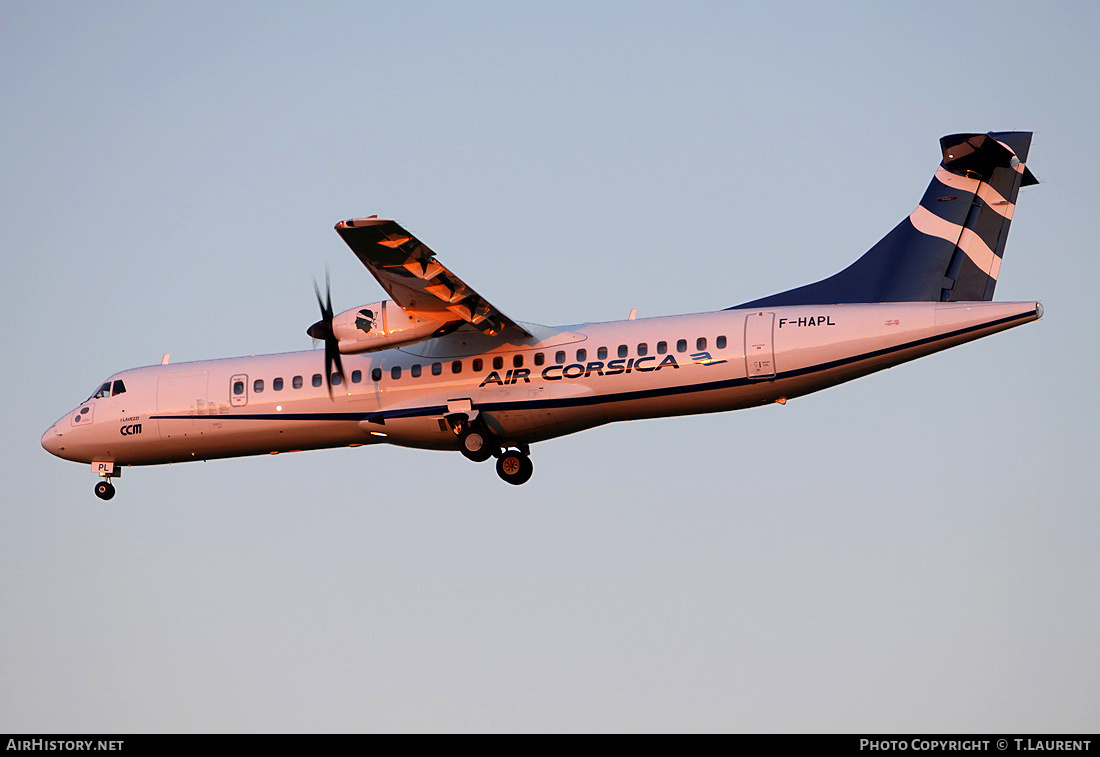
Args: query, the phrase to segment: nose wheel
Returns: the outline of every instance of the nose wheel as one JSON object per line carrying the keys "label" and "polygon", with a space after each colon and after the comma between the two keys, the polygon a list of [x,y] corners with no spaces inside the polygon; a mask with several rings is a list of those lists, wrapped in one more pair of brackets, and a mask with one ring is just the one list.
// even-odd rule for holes
{"label": "nose wheel", "polygon": [[116,494],[115,486],[108,481],[100,481],[95,485],[94,489],[96,496],[103,500],[110,500]]}

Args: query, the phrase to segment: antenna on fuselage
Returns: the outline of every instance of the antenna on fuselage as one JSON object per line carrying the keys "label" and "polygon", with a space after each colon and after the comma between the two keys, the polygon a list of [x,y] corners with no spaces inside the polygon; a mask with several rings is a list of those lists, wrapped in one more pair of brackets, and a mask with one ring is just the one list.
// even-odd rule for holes
{"label": "antenna on fuselage", "polygon": [[169,364],[171,353],[164,353],[161,361],[161,365],[165,365]]}

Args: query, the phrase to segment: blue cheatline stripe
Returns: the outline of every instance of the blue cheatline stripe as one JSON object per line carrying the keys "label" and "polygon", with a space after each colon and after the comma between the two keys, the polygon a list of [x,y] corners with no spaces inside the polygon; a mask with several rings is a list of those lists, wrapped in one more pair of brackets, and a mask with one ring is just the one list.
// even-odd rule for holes
{"label": "blue cheatline stripe", "polygon": [[280,420],[313,421],[321,420],[332,421],[352,421],[359,422],[369,415],[362,412],[346,413],[277,413],[206,415],[150,415],[151,420],[169,419],[206,420]]}
{"label": "blue cheatline stripe", "polygon": [[[734,388],[751,384],[757,385],[781,379],[792,378],[833,369],[917,347],[944,341],[985,329],[1031,319],[1036,313],[1032,311],[944,334],[803,368],[777,373],[774,379],[756,379],[740,378],[686,385],[582,397],[538,400],[523,400],[476,404],[479,410],[541,409],[588,406],[598,404],[664,397]],[[181,415],[150,415],[151,420],[172,419],[195,420],[248,420],[376,422],[383,423],[389,419],[444,415],[447,411],[445,404],[379,412],[230,414],[205,416]]]}

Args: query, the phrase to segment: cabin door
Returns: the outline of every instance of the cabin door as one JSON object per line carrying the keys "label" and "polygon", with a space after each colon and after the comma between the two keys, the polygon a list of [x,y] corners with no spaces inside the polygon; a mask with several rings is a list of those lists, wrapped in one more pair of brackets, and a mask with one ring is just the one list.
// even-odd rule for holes
{"label": "cabin door", "polygon": [[745,324],[745,355],[748,379],[773,379],[776,373],[774,362],[773,335],[774,313],[755,313],[747,316]]}
{"label": "cabin door", "polygon": [[233,375],[230,380],[230,404],[234,407],[241,407],[246,405],[248,400],[248,375]]}

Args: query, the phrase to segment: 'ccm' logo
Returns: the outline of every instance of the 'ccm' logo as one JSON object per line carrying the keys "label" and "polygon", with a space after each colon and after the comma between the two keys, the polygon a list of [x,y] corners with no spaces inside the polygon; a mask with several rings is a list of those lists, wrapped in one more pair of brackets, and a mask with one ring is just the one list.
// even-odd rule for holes
{"label": "'ccm' logo", "polygon": [[126,425],[121,427],[120,430],[121,435],[137,435],[142,433],[142,424],[138,423],[139,424]]}

